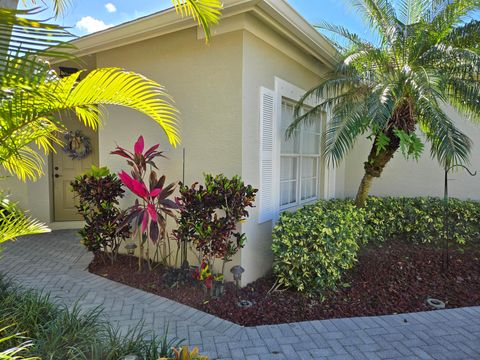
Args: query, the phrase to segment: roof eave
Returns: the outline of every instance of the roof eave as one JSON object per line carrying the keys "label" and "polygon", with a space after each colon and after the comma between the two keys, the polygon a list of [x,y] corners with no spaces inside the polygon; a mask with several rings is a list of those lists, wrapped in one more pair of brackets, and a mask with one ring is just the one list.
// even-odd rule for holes
{"label": "roof eave", "polygon": [[[74,55],[79,57],[146,40],[196,26],[195,22],[190,17],[183,18],[176,13],[175,9],[171,8],[166,10],[92,34],[76,39],[70,43],[76,48],[70,51]],[[277,30],[283,30],[284,34],[297,43],[303,49],[329,66],[334,66],[336,52],[332,45],[311,25],[287,3],[283,0],[224,0],[224,8],[222,12],[222,17],[228,17],[253,10],[260,9],[277,22]]]}

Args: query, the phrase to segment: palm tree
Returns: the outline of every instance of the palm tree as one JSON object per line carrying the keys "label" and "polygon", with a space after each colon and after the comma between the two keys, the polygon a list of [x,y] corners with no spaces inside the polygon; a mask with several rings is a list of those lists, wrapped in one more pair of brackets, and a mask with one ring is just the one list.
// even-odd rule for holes
{"label": "palm tree", "polygon": [[[328,34],[338,50],[339,57],[337,66],[321,80],[320,84],[306,93],[296,108],[296,118],[287,131],[287,136],[291,136],[300,124],[314,122],[318,113],[329,112],[332,118],[326,128],[324,154],[329,164],[338,165],[354,146],[356,139],[364,133],[373,139],[373,144],[367,160],[364,165],[365,172],[356,197],[356,204],[360,207],[364,206],[373,179],[380,177],[385,167],[399,149],[405,157],[418,159],[424,148],[422,137],[431,145],[431,155],[444,167],[468,162],[472,141],[456,127],[445,111],[450,105],[470,120],[480,120],[480,22],[474,21],[466,22],[468,15],[480,8],[480,0],[350,0],[379,40],[374,44],[340,26],[323,23],[317,27]],[[303,102],[313,95],[319,104],[302,115]]]}
{"label": "palm tree", "polygon": [[[9,173],[24,181],[28,179],[35,180],[42,175],[43,158],[39,152],[49,153],[59,141],[57,133],[65,130],[63,125],[55,116],[59,111],[73,110],[80,121],[94,129],[99,126],[103,105],[116,105],[128,107],[140,111],[158,123],[166,134],[172,146],[176,146],[180,141],[177,123],[177,111],[165,90],[161,85],[139,74],[116,68],[96,69],[81,79],[82,71],[63,78],[58,76],[44,59],[72,59],[67,50],[73,46],[65,41],[73,36],[64,28],[47,22],[33,20],[32,16],[38,13],[39,9],[21,10],[0,7],[0,165]],[[0,191],[0,243],[24,235],[49,231],[44,225],[26,216],[14,203],[10,202]],[[218,21],[222,5],[220,0],[171,0],[179,14],[191,16],[198,21],[205,31],[207,42],[210,37],[210,27]],[[56,14],[62,12],[69,0],[53,0]],[[15,0],[7,2],[15,7]]]}

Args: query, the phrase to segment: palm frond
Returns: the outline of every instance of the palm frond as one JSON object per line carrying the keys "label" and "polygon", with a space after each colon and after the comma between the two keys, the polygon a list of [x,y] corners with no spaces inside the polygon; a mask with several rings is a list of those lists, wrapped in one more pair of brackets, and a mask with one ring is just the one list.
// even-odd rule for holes
{"label": "palm frond", "polygon": [[[315,118],[318,113],[330,111],[332,106],[333,106],[344,97],[347,93],[352,91],[352,88],[358,87],[359,82],[359,78],[355,76],[347,76],[343,74],[338,74],[334,72],[325,75],[322,82],[317,86],[306,92],[296,104],[294,110],[294,119],[285,132],[287,138],[291,137],[299,126]],[[309,98],[315,98],[319,104],[305,113],[303,111],[305,103]]]}
{"label": "palm frond", "polygon": [[[52,0],[54,8],[55,15],[57,16],[65,12],[66,8],[71,4],[71,0]],[[22,0],[23,4],[26,5],[30,3],[34,5],[36,5],[39,1],[35,0]],[[40,1],[41,4],[44,0],[41,0]]]}
{"label": "palm frond", "polygon": [[10,240],[13,240],[21,236],[45,233],[51,231],[44,224],[27,216],[27,215],[18,208],[17,204],[10,202],[6,196],[0,193],[0,244]]}
{"label": "palm frond", "polygon": [[458,48],[464,48],[475,49],[480,52],[480,20],[473,20],[468,23],[454,28],[451,33],[446,39],[446,43],[451,44]]}
{"label": "palm frond", "polygon": [[431,10],[432,4],[432,0],[400,0],[398,3],[398,17],[401,23],[405,25],[412,25],[417,23],[425,19],[427,15]]}
{"label": "palm frond", "polygon": [[397,22],[396,13],[395,9],[389,0],[352,0],[352,6],[361,14],[363,18],[370,27],[378,32],[378,34],[385,40],[391,43],[394,37],[398,23]]}
{"label": "palm frond", "polygon": [[469,119],[475,121],[480,122],[480,81],[473,79],[450,79],[447,84],[447,94],[449,103],[454,106],[457,110]]}
{"label": "palm frond", "polygon": [[223,5],[220,0],[172,0],[174,7],[181,16],[190,16],[197,20],[199,24],[203,29],[205,33],[207,42],[208,42],[211,36],[211,27],[219,22]]}
{"label": "palm frond", "polygon": [[128,107],[144,114],[156,121],[163,129],[171,145],[175,147],[180,141],[177,116],[178,112],[172,104],[173,100],[165,91],[164,87],[154,81],[135,73],[116,68],[95,69],[70,89],[68,87],[78,79],[79,73],[64,78],[49,86],[49,92],[60,100],[53,104],[58,108],[49,110],[74,109],[84,124],[95,129],[100,120],[97,105],[116,105]]}
{"label": "palm frond", "polygon": [[0,69],[4,68],[11,57],[16,58],[22,58],[24,62],[34,63],[36,59],[30,59],[31,54],[37,57],[52,57],[60,59],[72,59],[72,56],[65,51],[74,47],[66,41],[74,37],[65,28],[45,21],[39,21],[31,19],[39,14],[43,10],[39,9],[17,10],[4,8],[0,8]]}
{"label": "palm frond", "polygon": [[332,117],[331,122],[327,124],[327,129],[325,135],[325,147],[323,155],[328,163],[336,167],[343,160],[353,147],[358,136],[364,133],[368,127],[369,118],[366,116],[367,110],[364,102],[351,103],[347,101],[336,106],[332,113]]}
{"label": "palm frond", "polygon": [[431,27],[436,33],[437,41],[439,42],[449,37],[456,27],[462,25],[466,16],[473,11],[480,9],[480,4],[479,0],[456,0],[454,1],[450,1],[443,6],[434,17],[431,23]]}
{"label": "palm frond", "polygon": [[431,155],[444,167],[460,164],[468,164],[472,146],[472,142],[470,138],[456,127],[437,103],[425,100],[418,102],[419,111],[421,118],[422,129],[426,135],[431,145]]}
{"label": "palm frond", "polygon": [[0,160],[0,164],[6,171],[12,175],[17,176],[20,180],[25,181],[28,179],[32,180],[36,180],[44,174],[44,169],[45,161],[39,153],[30,147],[23,147],[8,155],[9,156]]}
{"label": "palm frond", "polygon": [[[178,112],[172,104],[173,102],[161,85],[138,74],[115,68],[95,69],[82,80],[78,81],[81,72],[64,78],[53,77],[36,85],[31,91],[16,91],[10,96],[9,101],[0,103],[0,121],[2,125],[0,132],[0,141],[10,149],[21,149],[28,141],[36,141],[43,149],[48,151],[55,139],[54,132],[60,131],[59,124],[49,118],[50,114],[57,113],[62,110],[73,109],[84,124],[95,129],[100,122],[102,105],[116,105],[125,106],[136,110],[148,116],[157,122],[165,132],[172,146],[176,146],[179,142],[179,131],[177,125],[177,118]],[[13,143],[11,139],[16,139]],[[30,159],[29,164],[33,164]]]}
{"label": "palm frond", "polygon": [[361,48],[373,48],[372,44],[366,40],[361,38],[357,34],[350,32],[347,28],[337,25],[326,22],[321,22],[313,26],[323,32],[327,32],[326,36],[330,38],[328,32],[335,34],[341,37],[346,40],[351,44],[353,44]]}

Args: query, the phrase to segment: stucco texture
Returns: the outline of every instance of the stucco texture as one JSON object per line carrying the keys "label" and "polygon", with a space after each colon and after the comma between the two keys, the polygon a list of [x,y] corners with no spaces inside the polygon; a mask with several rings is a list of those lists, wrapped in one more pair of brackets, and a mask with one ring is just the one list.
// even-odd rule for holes
{"label": "stucco texture", "polygon": [[[255,27],[255,34],[247,31],[244,35],[243,92],[243,150],[242,173],[244,180],[258,188],[260,184],[259,164],[260,142],[260,89],[262,86],[275,90],[275,77],[278,77],[305,90],[309,89],[318,82],[320,74],[325,71],[319,62],[311,61],[303,54],[304,65],[289,56],[290,51],[298,56],[298,50],[293,50],[291,45],[279,36],[265,27],[253,18],[246,19]],[[270,270],[273,259],[271,250],[272,232],[272,221],[258,224],[258,207],[250,211],[250,220],[241,227],[247,235],[248,241],[242,252],[242,265],[246,270],[243,282],[247,283],[266,273]]]}

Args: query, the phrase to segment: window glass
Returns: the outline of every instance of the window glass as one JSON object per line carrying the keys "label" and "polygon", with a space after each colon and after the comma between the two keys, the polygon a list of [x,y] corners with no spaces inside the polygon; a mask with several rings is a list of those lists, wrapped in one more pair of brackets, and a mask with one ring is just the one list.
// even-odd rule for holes
{"label": "window glass", "polygon": [[299,131],[295,131],[295,134],[293,135],[287,140],[285,133],[288,127],[292,123],[294,116],[294,105],[283,101],[281,121],[281,154],[295,154],[299,152]]}
{"label": "window glass", "polygon": [[280,142],[280,156],[281,160],[280,167],[280,204],[282,208],[286,208],[298,205],[304,202],[312,201],[318,197],[319,171],[321,139],[321,123],[320,118],[311,124],[299,127],[291,138],[287,140],[285,136],[285,131],[292,122],[294,118],[294,111],[295,103],[285,99],[282,103]]}

